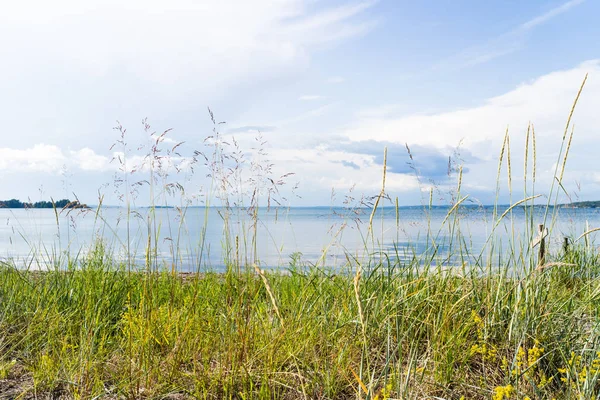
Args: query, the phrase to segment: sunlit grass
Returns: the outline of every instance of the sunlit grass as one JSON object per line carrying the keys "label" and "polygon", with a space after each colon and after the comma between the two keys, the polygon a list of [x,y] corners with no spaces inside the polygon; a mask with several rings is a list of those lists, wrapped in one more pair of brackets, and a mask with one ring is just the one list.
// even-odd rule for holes
{"label": "sunlit grass", "polygon": [[265,273],[275,300],[261,278],[250,272],[177,276],[170,273],[130,273],[109,262],[100,246],[80,266],[69,271],[23,272],[6,265],[1,268],[0,342],[2,382],[24,378],[18,390],[32,393],[63,392],[75,397],[90,398],[97,396],[154,397],[175,393],[194,397],[287,397],[329,398],[352,397],[373,398],[387,387],[391,397],[412,398],[435,395],[445,398],[489,398],[497,387],[511,385],[518,396],[566,398],[597,392],[597,323],[600,288],[598,257],[582,247],[563,257],[571,266],[535,271],[520,279],[509,278],[503,273],[482,276],[475,274],[462,275],[455,270],[425,269],[417,265],[373,265],[372,272],[362,275],[357,289],[352,276],[292,265],[289,274]]}

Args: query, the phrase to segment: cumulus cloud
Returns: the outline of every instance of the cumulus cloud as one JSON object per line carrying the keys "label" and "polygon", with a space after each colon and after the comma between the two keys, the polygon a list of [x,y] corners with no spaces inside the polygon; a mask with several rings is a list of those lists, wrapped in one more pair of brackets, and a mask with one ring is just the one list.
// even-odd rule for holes
{"label": "cumulus cloud", "polygon": [[[313,194],[314,198],[319,199],[323,205],[326,200],[323,196],[328,194],[332,188],[338,190],[347,190],[355,185],[357,192],[363,192],[370,195],[377,193],[381,187],[382,169],[380,165],[374,163],[370,155],[362,154],[349,154],[348,152],[335,149],[331,149],[326,146],[320,146],[316,148],[293,149],[275,148],[271,150],[269,157],[278,173],[295,172],[295,177],[301,180],[303,190],[320,193]],[[419,187],[418,181],[414,175],[406,174],[394,174],[393,178],[389,179],[386,185],[391,190],[404,193],[412,191]],[[352,170],[350,174],[348,168]]]}
{"label": "cumulus cloud", "polygon": [[103,171],[108,170],[113,168],[110,165],[110,160],[108,157],[96,154],[92,149],[88,148],[84,148],[77,151],[70,151],[71,159],[72,164],[85,171]]}
{"label": "cumulus cloud", "polygon": [[[595,185],[595,193],[600,183],[599,175],[589,174],[590,165],[595,165],[594,155],[587,149],[596,146],[600,116],[595,109],[596,99],[600,98],[600,61],[592,60],[567,70],[553,72],[524,83],[505,93],[488,99],[473,107],[427,113],[397,115],[401,106],[368,107],[357,111],[354,118],[342,128],[328,132],[326,137],[306,133],[297,135],[293,146],[276,135],[270,136],[270,154],[275,165],[284,165],[288,172],[293,170],[312,190],[345,189],[356,184],[356,190],[371,194],[380,189],[384,147],[388,148],[388,172],[387,191],[410,196],[409,192],[418,192],[407,203],[419,202],[419,190],[427,190],[431,182],[448,186],[455,186],[456,166],[463,165],[463,191],[485,203],[493,202],[496,185],[497,162],[507,127],[509,132],[514,190],[522,187],[525,135],[529,123],[534,124],[536,136],[537,190],[541,193],[547,190],[554,176],[553,165],[556,161],[567,117],[577,92],[586,73],[590,75],[574,115],[575,136],[571,146],[571,156],[566,169],[564,186],[571,191],[575,182]],[[506,163],[500,178],[502,187],[507,188]],[[532,142],[529,146],[529,174],[531,179],[532,157]],[[310,113],[311,117],[324,111],[319,108]],[[406,145],[410,148],[413,159],[409,157]],[[508,198],[501,194],[501,202]]]}
{"label": "cumulus cloud", "polygon": [[26,149],[4,148],[0,148],[0,171],[24,173],[33,172],[40,172],[54,174],[59,173],[66,169],[78,169],[84,171],[94,171],[98,172],[117,169],[110,165],[110,158],[98,154],[89,148],[83,148],[79,150],[75,150],[63,151],[59,146],[40,143]]}
{"label": "cumulus cloud", "polygon": [[[447,148],[442,150],[435,147],[419,145],[409,147],[405,144],[396,143],[387,141],[365,140],[367,141],[342,142],[334,145],[336,149],[351,153],[369,155],[377,165],[383,165],[384,159],[384,149],[387,149],[387,168],[389,172],[396,173],[411,174],[415,173],[425,178],[432,179],[446,178],[452,171],[456,163],[465,164],[471,164],[480,161],[467,150],[462,151],[458,148]],[[463,172],[468,172],[468,168],[464,167]]]}
{"label": "cumulus cloud", "polygon": [[[440,148],[455,146],[462,140],[464,147],[469,149],[483,143],[486,147],[490,144],[497,145],[502,142],[506,127],[523,132],[530,121],[534,122],[538,134],[547,137],[554,137],[563,130],[570,108],[584,76],[589,72],[592,77],[600,76],[600,61],[594,60],[569,70],[554,72],[524,84],[505,94],[494,97],[475,107],[424,115],[420,114],[391,118],[366,117],[357,119],[351,128],[344,130],[343,135],[354,141],[377,139],[381,141],[415,144]],[[582,99],[576,111],[576,116],[579,123],[578,135],[589,137],[594,131],[594,124],[598,119],[593,101],[588,100],[597,98],[600,94],[600,80],[593,78],[588,80]]]}
{"label": "cumulus cloud", "polygon": [[[497,160],[507,127],[511,138],[511,148],[513,159],[513,174],[522,174],[523,156],[525,145],[525,133],[530,122],[534,125],[537,139],[537,158],[538,178],[546,184],[551,182],[554,175],[552,166],[556,159],[563,136],[565,124],[574,99],[585,75],[589,72],[589,77],[574,115],[575,134],[567,171],[572,171],[564,177],[576,181],[578,174],[572,172],[587,170],[591,162],[584,147],[596,146],[600,116],[595,107],[600,94],[600,60],[591,60],[569,70],[553,72],[526,83],[504,94],[491,98],[475,107],[428,114],[418,114],[399,117],[389,116],[385,111],[378,113],[371,109],[366,113],[359,113],[351,128],[343,130],[341,135],[349,141],[341,147],[348,152],[374,155],[379,163],[384,145],[399,155],[405,142],[414,150],[416,162],[425,174],[438,175],[447,167],[448,149],[455,148],[459,143],[466,164],[477,162],[479,167],[470,169],[471,181],[466,183],[482,185],[493,191],[494,183],[486,184],[495,174]],[[406,172],[405,158],[399,157],[396,164],[393,157],[387,157],[391,167],[402,173]],[[423,162],[419,162],[420,152]]]}
{"label": "cumulus cloud", "polygon": [[45,172],[49,172],[53,173],[59,171],[64,165],[66,158],[60,148],[53,145],[37,144],[29,149],[0,148],[0,170],[18,172],[29,172],[34,171]]}

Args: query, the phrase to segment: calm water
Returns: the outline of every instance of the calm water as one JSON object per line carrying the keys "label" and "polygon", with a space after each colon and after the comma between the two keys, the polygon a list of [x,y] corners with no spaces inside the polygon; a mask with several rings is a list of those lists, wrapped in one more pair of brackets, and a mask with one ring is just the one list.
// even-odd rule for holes
{"label": "calm water", "polygon": [[[263,268],[281,268],[289,265],[291,255],[301,253],[301,260],[333,267],[345,264],[347,254],[359,258],[369,252],[384,250],[401,259],[433,257],[435,263],[448,265],[459,264],[459,243],[470,251],[471,259],[479,254],[484,247],[494,225],[492,207],[466,207],[459,210],[460,224],[453,223],[454,215],[443,224],[448,212],[447,207],[435,207],[428,211],[421,207],[400,207],[398,223],[395,208],[385,208],[374,217],[373,238],[365,242],[370,211],[365,209],[354,212],[341,208],[312,207],[272,210],[260,209],[256,236],[256,254]],[[61,213],[57,219],[53,210],[0,209],[0,260],[12,259],[20,265],[36,268],[45,260],[56,258],[56,254],[85,254],[99,236],[114,250],[116,258],[126,259],[128,237],[130,253],[135,262],[143,266],[148,238],[148,208],[135,209],[130,217],[128,235],[126,211],[120,208],[104,208],[98,218],[93,212],[83,213],[79,212]],[[187,271],[210,269],[221,270],[227,257],[244,261],[254,255],[251,239],[254,235],[252,221],[243,210],[234,210],[229,217],[230,238],[238,237],[237,253],[234,238],[229,247],[232,251],[226,252],[224,214],[217,209],[189,208],[183,216],[174,209],[157,209],[149,232],[159,232],[157,243],[159,264],[167,266],[175,265],[178,270]],[[563,208],[558,211],[557,222],[551,232],[550,244],[555,249],[562,244],[563,236],[576,238],[588,228],[600,227],[600,210],[588,208],[571,209]],[[523,208],[518,208],[497,227],[492,240],[486,243],[488,247],[493,243],[500,252],[510,247],[526,248],[528,244],[527,233],[531,225]],[[536,207],[533,218],[535,224],[543,222],[544,209]],[[454,254],[454,258],[448,258],[448,253]]]}

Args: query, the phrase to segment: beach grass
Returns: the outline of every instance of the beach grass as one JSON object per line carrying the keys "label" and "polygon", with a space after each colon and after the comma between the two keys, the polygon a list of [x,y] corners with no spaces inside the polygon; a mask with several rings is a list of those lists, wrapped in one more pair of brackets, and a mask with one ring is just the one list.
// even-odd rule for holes
{"label": "beach grass", "polygon": [[0,391],[5,397],[40,398],[222,398],[446,398],[592,398],[600,388],[598,317],[600,301],[600,268],[596,252],[582,246],[556,259],[564,262],[514,278],[506,271],[489,274],[379,262],[358,277],[294,264],[285,273],[265,272],[178,274],[168,272],[132,273],[110,261],[100,244],[76,269],[26,273],[6,264],[0,268],[0,338]]}

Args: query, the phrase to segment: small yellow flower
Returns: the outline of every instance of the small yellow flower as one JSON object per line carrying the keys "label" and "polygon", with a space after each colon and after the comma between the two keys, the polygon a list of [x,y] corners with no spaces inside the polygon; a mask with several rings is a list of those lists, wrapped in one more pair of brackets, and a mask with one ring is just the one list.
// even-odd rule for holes
{"label": "small yellow flower", "polygon": [[512,385],[508,384],[510,385],[503,386],[499,386],[494,389],[494,393],[493,400],[498,400],[509,399],[513,393],[514,389]]}
{"label": "small yellow flower", "polygon": [[386,400],[390,398],[390,395],[392,391],[392,385],[393,384],[389,383],[377,393],[373,399],[374,400]]}
{"label": "small yellow flower", "polygon": [[502,362],[502,368],[504,371],[508,371],[508,359],[505,357],[503,357]]}
{"label": "small yellow flower", "polygon": [[526,355],[524,350],[523,347],[520,346],[517,352],[516,363],[518,367],[522,367],[525,360]]}
{"label": "small yellow flower", "polygon": [[536,339],[534,346],[528,350],[528,365],[531,366],[533,365],[540,359],[544,352],[544,348],[537,346],[540,344],[539,343]]}

